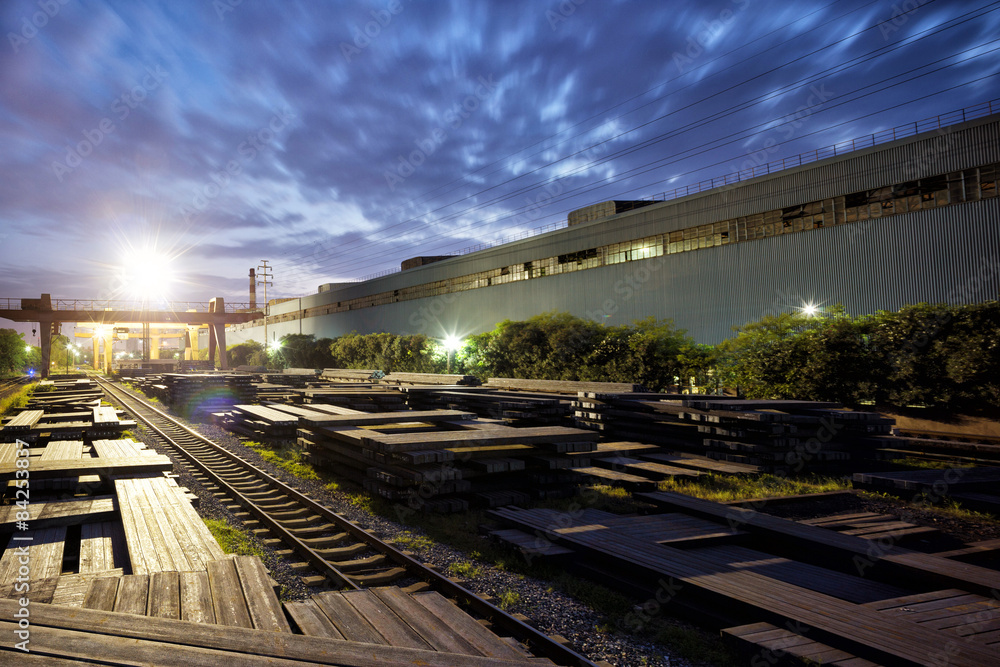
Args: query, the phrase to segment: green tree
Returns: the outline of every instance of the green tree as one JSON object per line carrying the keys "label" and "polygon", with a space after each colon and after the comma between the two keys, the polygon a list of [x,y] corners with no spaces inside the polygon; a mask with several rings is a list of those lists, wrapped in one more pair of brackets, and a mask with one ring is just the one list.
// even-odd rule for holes
{"label": "green tree", "polygon": [[0,374],[7,375],[22,371],[24,367],[28,354],[25,350],[26,346],[23,336],[14,329],[2,328],[0,332]]}
{"label": "green tree", "polygon": [[227,360],[230,367],[234,368],[239,366],[252,365],[259,365],[251,363],[251,357],[256,354],[264,352],[264,345],[257,341],[251,340],[245,342],[232,345],[227,347]]}

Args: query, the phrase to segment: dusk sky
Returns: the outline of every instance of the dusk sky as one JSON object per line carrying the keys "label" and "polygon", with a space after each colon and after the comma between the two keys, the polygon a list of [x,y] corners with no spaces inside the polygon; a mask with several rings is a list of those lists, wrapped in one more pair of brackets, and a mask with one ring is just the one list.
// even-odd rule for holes
{"label": "dusk sky", "polygon": [[5,0],[0,6],[4,42],[0,47],[0,297],[130,298],[145,272],[170,299],[247,301],[248,270],[266,258],[274,268],[269,296],[309,295],[322,283],[351,280],[396,267],[409,256],[450,254],[566,220],[568,211],[607,199],[640,198],[998,98],[1000,3],[983,1],[917,0],[766,2],[757,0],[647,1],[336,1],[172,0],[168,2],[73,0]]}

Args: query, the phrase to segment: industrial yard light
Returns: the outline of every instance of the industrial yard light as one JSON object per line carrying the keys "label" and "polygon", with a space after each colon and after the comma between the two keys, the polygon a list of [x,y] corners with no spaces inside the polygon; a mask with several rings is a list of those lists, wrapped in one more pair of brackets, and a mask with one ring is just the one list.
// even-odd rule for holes
{"label": "industrial yard light", "polygon": [[452,359],[455,351],[456,351],[462,347],[462,340],[455,336],[448,336],[443,339],[442,344],[446,351],[447,359],[447,373],[451,374]]}
{"label": "industrial yard light", "polygon": [[819,312],[819,308],[815,304],[811,303],[806,303],[801,307],[801,312],[808,317],[812,317],[816,316]]}

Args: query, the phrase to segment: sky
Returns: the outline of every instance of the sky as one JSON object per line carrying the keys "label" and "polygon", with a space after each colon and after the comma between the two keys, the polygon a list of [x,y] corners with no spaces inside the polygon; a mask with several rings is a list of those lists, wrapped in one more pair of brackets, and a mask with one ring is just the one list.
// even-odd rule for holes
{"label": "sky", "polygon": [[568,211],[605,200],[646,198],[862,136],[997,99],[1000,3],[977,0],[632,1],[596,0],[410,0],[334,1],[174,0],[163,2],[75,0],[4,0],[0,10],[0,299],[30,297],[97,299],[165,298],[175,301],[248,301],[248,270],[269,263],[268,297],[305,296],[324,283],[356,280],[397,268],[409,256],[451,254],[565,224]]}

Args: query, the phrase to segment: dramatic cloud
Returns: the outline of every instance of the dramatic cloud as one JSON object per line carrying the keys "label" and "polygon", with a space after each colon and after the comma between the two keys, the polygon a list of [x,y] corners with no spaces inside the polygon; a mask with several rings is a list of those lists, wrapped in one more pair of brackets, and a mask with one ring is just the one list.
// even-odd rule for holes
{"label": "dramatic cloud", "polygon": [[448,253],[564,221],[569,211],[605,199],[648,197],[888,128],[988,101],[995,95],[1000,11],[986,2],[826,0],[796,3],[750,0],[592,2],[577,0],[481,2],[349,1],[332,3],[182,0],[160,3],[11,0],[0,6],[5,52],[0,59],[0,297],[102,298],[111,294],[117,266],[149,248],[172,259],[175,299],[246,301],[247,271],[266,258],[273,266],[273,295],[309,294],[321,283],[354,279],[397,266],[408,256]]}

